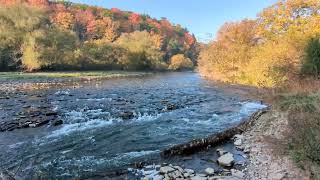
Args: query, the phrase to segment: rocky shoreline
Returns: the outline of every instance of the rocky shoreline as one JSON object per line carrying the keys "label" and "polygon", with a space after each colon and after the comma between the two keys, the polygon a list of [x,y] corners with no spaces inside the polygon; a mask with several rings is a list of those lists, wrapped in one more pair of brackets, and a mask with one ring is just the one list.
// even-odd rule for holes
{"label": "rocky shoreline", "polygon": [[[130,179],[158,180],[171,180],[180,179],[201,180],[232,179],[237,180],[245,178],[245,170],[246,161],[237,161],[235,156],[239,155],[243,157],[243,158],[247,158],[247,154],[239,154],[236,152],[230,152],[222,148],[212,148],[207,151],[215,151],[218,157],[216,161],[220,168],[215,167],[211,167],[204,165],[202,165],[207,167],[201,170],[197,169],[185,168],[183,163],[182,166],[165,163],[159,164],[155,164],[144,166],[140,168],[129,168],[128,171]],[[233,143],[238,144],[237,149],[243,149],[242,144],[240,146],[239,142],[243,140],[243,135],[235,135],[234,138]],[[184,158],[183,156],[179,158]]]}
{"label": "rocky shoreline", "polygon": [[[128,173],[134,174],[137,178],[135,179],[156,180],[187,179],[202,180],[213,180],[217,179],[238,180],[240,179],[255,180],[261,179],[266,180],[282,180],[289,179],[306,180],[311,179],[311,175],[300,169],[296,166],[289,155],[277,152],[277,149],[284,147],[280,145],[280,141],[284,141],[284,136],[287,130],[287,114],[273,109],[269,109],[253,120],[247,122],[251,122],[241,134],[236,134],[231,138],[236,149],[242,152],[246,162],[239,166],[235,166],[234,154],[223,149],[224,148],[210,149],[207,151],[214,151],[218,155],[217,162],[223,169],[216,169],[211,167],[203,168],[203,170],[198,171],[191,169],[178,166],[174,164],[168,164],[166,163],[155,165],[156,164],[145,166],[139,169],[128,169]],[[255,117],[257,113],[256,114],[251,117]]]}
{"label": "rocky shoreline", "polygon": [[[244,121],[239,125],[222,132],[213,135],[204,139],[194,140],[188,143],[172,147],[162,152],[162,156],[170,157],[178,155],[181,159],[190,154],[196,153],[201,150],[212,151],[217,154],[217,158],[215,160],[219,167],[207,167],[199,171],[181,166],[166,163],[143,166],[136,168],[129,168],[128,173],[132,175],[135,179],[156,180],[169,180],[180,179],[203,180],[228,179],[245,179],[247,171],[248,161],[236,161],[235,156],[238,155],[247,160],[250,155],[250,145],[245,143],[245,136],[241,134],[254,125],[257,120],[264,114],[268,112],[269,108],[265,108],[254,113],[248,120]],[[232,139],[232,144],[239,152],[234,151],[230,152],[224,148],[223,144]],[[216,146],[220,144],[221,148],[210,148]]]}

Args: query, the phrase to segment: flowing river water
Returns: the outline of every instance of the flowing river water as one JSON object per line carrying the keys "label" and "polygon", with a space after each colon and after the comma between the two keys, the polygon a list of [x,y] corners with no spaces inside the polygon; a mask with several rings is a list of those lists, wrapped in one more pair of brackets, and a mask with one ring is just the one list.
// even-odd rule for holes
{"label": "flowing river water", "polygon": [[54,111],[58,112],[59,117],[64,123],[59,126],[53,126],[49,124],[35,128],[18,129],[6,132],[0,132],[0,168],[15,172],[24,179],[33,179],[37,177],[63,179],[70,177],[87,178],[113,170],[129,168],[134,162],[145,161],[154,158],[158,158],[161,151],[178,144],[185,143],[193,139],[205,137],[231,127],[248,118],[251,114],[265,106],[257,102],[247,101],[237,95],[225,92],[213,83],[205,80],[195,73],[185,72],[181,73],[171,73],[155,74],[146,76],[104,80],[90,83],[80,84],[81,88],[73,88],[69,86],[59,86],[46,89],[32,91],[33,94],[42,94]]}

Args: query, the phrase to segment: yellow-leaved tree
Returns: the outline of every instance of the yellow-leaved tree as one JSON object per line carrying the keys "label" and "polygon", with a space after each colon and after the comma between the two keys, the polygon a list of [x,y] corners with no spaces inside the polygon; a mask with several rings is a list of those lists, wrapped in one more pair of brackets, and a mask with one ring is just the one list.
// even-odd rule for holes
{"label": "yellow-leaved tree", "polygon": [[221,28],[215,41],[214,41],[200,53],[199,60],[199,70],[202,75],[212,79],[235,83],[264,87],[272,87],[281,85],[299,76],[304,62],[305,50],[310,39],[320,34],[320,1],[316,0],[281,0],[270,7],[263,10],[258,16],[256,20],[244,20],[237,23],[227,23]]}
{"label": "yellow-leaved tree", "polygon": [[179,54],[172,56],[170,60],[170,62],[169,69],[174,70],[184,70],[193,69],[193,63],[190,58],[185,57],[183,54]]}
{"label": "yellow-leaved tree", "polygon": [[162,46],[159,42],[159,38],[154,36],[159,36],[150,33],[146,31],[136,31],[132,33],[124,33],[117,39],[116,44],[122,48],[126,49],[128,52],[128,59],[123,59],[119,63],[126,69],[140,70],[144,69],[159,70],[165,69],[167,66],[163,59],[163,53],[160,48]]}

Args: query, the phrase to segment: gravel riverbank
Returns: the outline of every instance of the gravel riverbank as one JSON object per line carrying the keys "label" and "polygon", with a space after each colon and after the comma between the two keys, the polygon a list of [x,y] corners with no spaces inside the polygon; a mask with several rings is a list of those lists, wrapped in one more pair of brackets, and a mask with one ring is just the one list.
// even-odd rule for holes
{"label": "gravel riverbank", "polygon": [[276,110],[270,110],[269,112],[261,116],[256,123],[256,124],[243,134],[244,138],[244,144],[249,147],[244,151],[249,151],[249,162],[245,174],[245,179],[263,179],[267,180],[271,179],[276,180],[287,179],[306,180],[311,179],[310,174],[307,173],[296,167],[289,154],[286,153],[284,149],[288,147],[285,136],[288,132],[288,123],[287,114]]}

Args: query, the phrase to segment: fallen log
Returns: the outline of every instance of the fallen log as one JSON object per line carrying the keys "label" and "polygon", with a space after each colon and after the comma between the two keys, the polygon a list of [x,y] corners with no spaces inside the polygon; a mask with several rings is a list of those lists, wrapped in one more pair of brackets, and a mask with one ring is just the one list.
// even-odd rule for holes
{"label": "fallen log", "polygon": [[219,133],[214,134],[206,138],[198,139],[193,140],[185,144],[183,144],[177,145],[163,151],[162,151],[161,155],[166,157],[167,156],[181,155],[192,154],[202,149],[204,149],[208,147],[209,146],[214,146],[231,139],[234,135],[243,133],[243,132],[254,125],[256,120],[258,119],[264,114],[269,111],[269,108],[265,108],[256,112],[252,115],[251,115],[249,119],[243,121],[238,125],[236,126]]}

